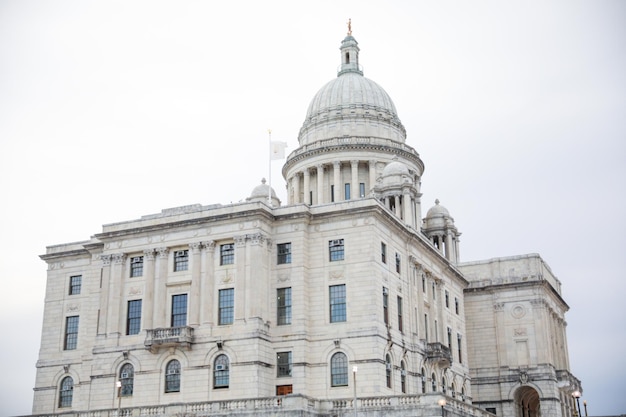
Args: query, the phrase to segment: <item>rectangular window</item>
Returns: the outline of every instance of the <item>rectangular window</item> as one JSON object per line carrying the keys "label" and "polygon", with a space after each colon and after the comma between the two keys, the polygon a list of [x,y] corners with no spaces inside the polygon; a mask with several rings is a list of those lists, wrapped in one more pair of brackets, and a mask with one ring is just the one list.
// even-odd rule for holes
{"label": "rectangular window", "polygon": [[78,276],[72,276],[70,277],[69,290],[69,295],[76,295],[80,294],[81,290],[82,280],[82,276],[80,275],[76,275]]}
{"label": "rectangular window", "polygon": [[332,261],[337,261],[344,260],[344,239],[337,239],[329,241],[329,259],[332,263]]}
{"label": "rectangular window", "polygon": [[174,254],[174,270],[175,272],[180,271],[184,271],[188,270],[189,257],[188,256],[188,250],[181,250],[179,251],[175,251]]}
{"label": "rectangular window", "polygon": [[445,307],[448,308],[449,308],[449,293],[446,289],[445,291]]}
{"label": "rectangular window", "polygon": [[428,320],[428,314],[424,314],[424,324],[425,334],[425,338],[427,342],[429,341],[429,337]]}
{"label": "rectangular window", "polygon": [[285,243],[281,244],[277,244],[277,263],[280,264],[287,264],[291,263],[291,243]]}
{"label": "rectangular window", "polygon": [[288,352],[281,352],[277,353],[277,377],[291,377],[292,373],[292,352],[290,351]]}
{"label": "rectangular window", "polygon": [[187,312],[187,294],[172,295],[171,325],[171,327],[175,327],[186,326]]}
{"label": "rectangular window", "polygon": [[458,298],[455,297],[455,312],[458,316],[459,312],[459,302]]}
{"label": "rectangular window", "polygon": [[234,246],[233,242],[228,244],[224,244],[220,246],[220,265],[225,265],[234,264]]}
{"label": "rectangular window", "polygon": [[422,275],[422,290],[425,295],[426,293],[426,279],[424,275]]}
{"label": "rectangular window", "polygon": [[313,203],[313,193],[311,190],[309,193],[309,205],[312,205]]}
{"label": "rectangular window", "polygon": [[400,332],[403,332],[403,301],[401,297],[397,297],[398,319],[398,327]]}
{"label": "rectangular window", "polygon": [[384,324],[388,326],[389,325],[388,304],[388,289],[384,287],[383,288],[383,314]]}
{"label": "rectangular window", "polygon": [[439,342],[438,335],[438,321],[436,320],[434,320],[434,327],[433,329],[435,338],[435,342]]}
{"label": "rectangular window", "polygon": [[452,330],[449,326],[447,329],[447,331],[448,347],[452,353]]}
{"label": "rectangular window", "polygon": [[77,347],[77,343],[79,320],[79,316],[70,316],[66,318],[65,329],[64,350],[75,350]]}
{"label": "rectangular window", "polygon": [[386,263],[386,244],[383,242],[381,242],[381,259],[382,263]]}
{"label": "rectangular window", "polygon": [[127,319],[126,334],[129,335],[139,334],[141,326],[142,300],[132,300],[127,302]]}
{"label": "rectangular window", "polygon": [[139,277],[143,275],[143,256],[140,256],[131,258],[130,277]]}
{"label": "rectangular window", "polygon": [[336,201],[335,200],[334,193],[334,185],[331,185],[330,190],[331,203],[332,202]]}
{"label": "rectangular window", "polygon": [[458,357],[459,363],[462,363],[462,337],[461,335],[457,333],[457,343]]}
{"label": "rectangular window", "polygon": [[434,281],[431,286],[432,286],[432,300],[435,301],[436,299],[436,287]]}
{"label": "rectangular window", "polygon": [[340,285],[329,286],[330,314],[330,322],[345,322],[347,318],[346,309],[346,291],[345,284]]}
{"label": "rectangular window", "polygon": [[401,265],[401,258],[399,254],[397,252],[395,255],[395,262],[396,272],[399,273],[400,273]]}
{"label": "rectangular window", "polygon": [[346,183],[344,186],[345,196],[345,200],[350,200],[350,183]]}
{"label": "rectangular window", "polygon": [[363,198],[365,197],[365,185],[364,183],[360,183],[359,185],[359,189],[360,197]]}
{"label": "rectangular window", "polygon": [[225,325],[232,324],[234,320],[234,289],[227,289],[219,290],[219,314],[218,325]]}
{"label": "rectangular window", "polygon": [[283,288],[277,289],[277,325],[287,325],[291,324],[291,306],[291,288],[289,287],[287,288]]}

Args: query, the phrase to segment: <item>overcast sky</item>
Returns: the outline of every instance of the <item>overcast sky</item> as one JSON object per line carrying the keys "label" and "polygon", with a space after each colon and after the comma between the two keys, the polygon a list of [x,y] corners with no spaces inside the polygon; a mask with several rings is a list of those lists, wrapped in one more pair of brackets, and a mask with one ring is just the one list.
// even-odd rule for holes
{"label": "overcast sky", "polygon": [[[335,76],[348,17],[360,47],[364,75],[380,84],[390,95],[407,130],[407,143],[417,149],[426,165],[422,183],[424,213],[437,197],[450,210],[461,233],[461,261],[539,252],[563,284],[563,295],[571,309],[567,314],[571,372],[581,380],[591,416],[625,413],[626,337],[624,253],[626,246],[626,2],[622,1],[232,1],[0,1],[0,254],[0,362],[4,375],[0,380],[0,416],[30,414],[43,310],[47,266],[38,257],[48,245],[89,239],[104,224],[135,219],[173,206],[239,202],[268,174],[268,128],[293,151],[309,102],[320,87]],[[282,201],[286,199],[281,160],[272,162],[272,184]]]}

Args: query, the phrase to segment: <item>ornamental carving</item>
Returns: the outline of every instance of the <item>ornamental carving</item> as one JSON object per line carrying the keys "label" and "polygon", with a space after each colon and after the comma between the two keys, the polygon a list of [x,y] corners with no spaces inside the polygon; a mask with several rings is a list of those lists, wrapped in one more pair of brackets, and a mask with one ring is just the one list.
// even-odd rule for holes
{"label": "ornamental carving", "polygon": [[514,336],[526,336],[527,334],[527,329],[525,328],[515,328],[514,331]]}
{"label": "ornamental carving", "polygon": [[111,255],[101,255],[100,258],[102,262],[103,266],[107,266],[110,265],[111,261]]}
{"label": "ornamental carving", "polygon": [[247,236],[245,235],[241,235],[234,238],[237,247],[244,247],[245,245]]}
{"label": "ornamental carving", "polygon": [[80,310],[80,305],[78,304],[71,304],[67,306],[66,310],[68,313],[77,312]]}
{"label": "ornamental carving", "polygon": [[290,280],[290,275],[285,273],[281,274],[278,274],[277,279],[280,282],[285,282]]}
{"label": "ornamental carving", "polygon": [[221,280],[220,278],[221,283],[226,284],[231,283],[233,280],[232,274],[228,271],[222,275]]}
{"label": "ornamental carving", "polygon": [[207,250],[207,251],[212,252],[214,251],[216,246],[216,242],[212,240],[211,241],[205,242],[204,241],[204,245]]}
{"label": "ornamental carving", "polygon": [[142,288],[138,287],[131,287],[128,292],[128,295],[132,296],[137,295],[139,295],[143,293]]}
{"label": "ornamental carving", "polygon": [[145,256],[146,260],[151,261],[155,259],[155,250],[153,249],[147,249],[143,251],[144,255],[144,258]]}
{"label": "ornamental carving", "polygon": [[519,380],[521,384],[527,384],[530,380],[530,378],[527,372],[523,371],[519,373]]}
{"label": "ornamental carving", "polygon": [[165,247],[160,247],[162,248],[156,248],[159,258],[167,258],[169,253],[169,248]]}
{"label": "ornamental carving", "polygon": [[516,319],[519,319],[525,316],[526,314],[526,309],[521,305],[517,305],[513,307],[511,311],[511,316]]}
{"label": "ornamental carving", "polygon": [[189,244],[189,248],[191,249],[192,253],[199,253],[200,250],[202,246],[201,242],[194,242]]}
{"label": "ornamental carving", "polygon": [[504,310],[504,303],[494,303],[494,311],[499,312]]}
{"label": "ornamental carving", "polygon": [[265,241],[266,240],[266,236],[261,233],[255,233],[257,234],[253,234],[246,236],[251,240],[251,244],[254,245],[262,245]]}
{"label": "ornamental carving", "polygon": [[343,271],[330,271],[329,276],[331,280],[334,280],[339,279],[343,277]]}
{"label": "ornamental carving", "polygon": [[124,262],[126,258],[126,254],[122,253],[115,253],[117,254],[113,254],[112,256],[114,263],[118,265],[123,263]]}

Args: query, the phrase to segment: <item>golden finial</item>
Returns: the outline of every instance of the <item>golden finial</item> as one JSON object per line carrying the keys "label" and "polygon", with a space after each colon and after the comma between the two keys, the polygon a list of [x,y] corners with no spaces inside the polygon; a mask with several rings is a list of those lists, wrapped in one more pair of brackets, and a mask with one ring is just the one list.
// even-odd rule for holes
{"label": "golden finial", "polygon": [[347,26],[348,24],[348,30],[347,35],[351,36],[352,34],[351,22],[351,18],[350,17]]}

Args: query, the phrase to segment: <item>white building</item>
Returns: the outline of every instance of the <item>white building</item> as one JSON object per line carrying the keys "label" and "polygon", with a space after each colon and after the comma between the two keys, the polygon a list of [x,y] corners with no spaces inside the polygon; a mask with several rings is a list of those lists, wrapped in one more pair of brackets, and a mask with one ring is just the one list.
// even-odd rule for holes
{"label": "white building", "polygon": [[560,294],[560,283],[537,255],[460,264],[459,235],[451,215],[438,201],[422,218],[420,185],[424,166],[416,150],[406,144],[406,133],[390,97],[378,84],[364,77],[359,62],[359,46],[350,32],[341,43],[339,76],[321,88],[311,102],[299,135],[299,147],[288,156],[282,172],[287,182],[288,202],[282,205],[265,182],[255,188],[245,203],[183,206],[133,220],[107,225],[88,241],[50,246],[41,258],[49,265],[42,336],[33,406],[33,414],[192,416],[254,415],[361,416],[430,416],[446,410],[447,415],[569,416],[573,405],[571,393],[582,388],[569,371],[564,315],[567,307]]}

